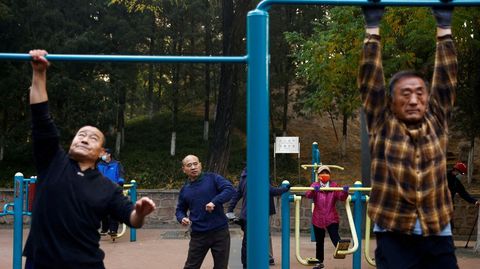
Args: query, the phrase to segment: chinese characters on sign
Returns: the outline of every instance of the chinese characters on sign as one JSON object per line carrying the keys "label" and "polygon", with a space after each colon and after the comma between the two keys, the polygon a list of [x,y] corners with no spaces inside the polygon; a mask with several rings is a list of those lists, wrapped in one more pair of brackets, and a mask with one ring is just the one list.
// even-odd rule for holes
{"label": "chinese characters on sign", "polygon": [[275,148],[275,154],[290,153],[294,153],[299,154],[300,152],[299,137],[276,137]]}

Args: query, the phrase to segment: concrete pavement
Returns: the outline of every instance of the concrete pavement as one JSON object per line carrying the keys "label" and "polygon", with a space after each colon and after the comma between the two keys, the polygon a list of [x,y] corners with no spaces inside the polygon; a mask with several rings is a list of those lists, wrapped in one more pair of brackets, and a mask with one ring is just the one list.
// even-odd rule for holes
{"label": "concrete pavement", "polygon": [[[137,242],[129,242],[129,233],[113,242],[107,238],[101,239],[101,248],[106,252],[105,262],[106,268],[121,269],[130,269],[134,268],[147,269],[157,269],[161,268],[170,269],[183,268],[187,253],[189,240],[185,236],[185,230],[179,229],[143,229],[137,230]],[[12,268],[13,229],[0,229],[0,269]],[[475,254],[472,248],[464,249],[465,241],[456,241],[459,268],[472,269],[480,268],[480,253]],[[230,269],[242,269],[240,260],[241,238],[242,234],[240,229],[232,228],[231,233]],[[325,268],[345,269],[352,268],[352,259],[350,254],[346,259],[332,259],[334,248],[326,237]],[[315,245],[310,240],[309,235],[305,234],[301,236],[300,250],[303,257],[314,257]],[[270,269],[281,269],[281,234],[273,234],[272,239],[276,264],[270,267]],[[295,243],[292,234],[291,238],[290,269],[310,268],[313,266],[304,266],[297,262],[295,255]],[[213,268],[213,263],[210,252],[204,262],[202,268]],[[374,268],[363,259],[361,268]],[[375,247],[375,241],[371,240],[372,254]],[[473,247],[476,242],[470,242],[468,246]],[[29,232],[24,230],[24,240]]]}

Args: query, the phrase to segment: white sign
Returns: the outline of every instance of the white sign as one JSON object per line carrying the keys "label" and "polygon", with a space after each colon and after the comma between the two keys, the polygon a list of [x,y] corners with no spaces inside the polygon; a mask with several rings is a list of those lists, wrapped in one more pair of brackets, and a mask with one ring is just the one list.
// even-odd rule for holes
{"label": "white sign", "polygon": [[275,153],[295,153],[299,154],[300,150],[299,137],[276,137],[275,148]]}

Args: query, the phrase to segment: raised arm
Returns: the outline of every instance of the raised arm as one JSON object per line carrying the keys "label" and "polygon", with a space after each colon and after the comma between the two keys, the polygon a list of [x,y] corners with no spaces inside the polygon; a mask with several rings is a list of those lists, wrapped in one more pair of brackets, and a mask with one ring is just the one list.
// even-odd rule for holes
{"label": "raised arm", "polygon": [[46,74],[49,63],[44,56],[48,53],[44,50],[32,50],[29,52],[33,59],[31,63],[33,73],[32,74],[32,83],[30,89],[30,99],[32,118],[32,134],[34,158],[38,176],[38,180],[43,180],[43,174],[49,166],[52,159],[60,148],[59,143],[59,133],[50,115],[47,102],[48,100],[46,85]]}
{"label": "raised arm", "polygon": [[366,6],[362,8],[364,15],[366,26],[366,36],[362,52],[361,59],[357,81],[360,91],[364,110],[366,114],[368,128],[369,132],[373,130],[375,122],[382,116],[387,104],[384,76],[382,63],[381,46],[379,32],[379,25],[384,12],[384,7],[378,6]]}
{"label": "raised arm", "polygon": [[455,89],[457,82],[457,58],[454,44],[452,39],[451,22],[453,14],[453,7],[434,7],[432,10],[434,16],[437,24],[437,42],[435,60],[435,67],[432,81],[431,96],[432,99],[437,106],[432,106],[432,110],[438,115],[448,119],[449,116],[454,104],[455,98]]}
{"label": "raised arm", "polygon": [[48,52],[44,50],[32,50],[28,53],[33,57],[31,64],[33,72],[32,77],[32,84],[30,90],[30,104],[35,104],[44,102],[48,100],[46,85],[46,75],[49,64],[48,60],[44,57]]}

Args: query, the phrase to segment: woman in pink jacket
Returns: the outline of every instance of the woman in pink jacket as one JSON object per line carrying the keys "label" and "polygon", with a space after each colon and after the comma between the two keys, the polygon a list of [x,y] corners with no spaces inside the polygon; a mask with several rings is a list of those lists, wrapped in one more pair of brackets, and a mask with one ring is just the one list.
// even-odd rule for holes
{"label": "woman in pink jacket", "polygon": [[324,267],[323,263],[324,259],[324,245],[325,231],[326,229],[335,248],[340,239],[339,232],[339,216],[335,206],[337,201],[346,201],[348,194],[349,186],[344,186],[342,191],[320,191],[320,187],[338,187],[339,185],[330,180],[330,171],[329,167],[323,165],[318,168],[318,178],[319,182],[315,182],[310,185],[315,190],[306,192],[306,197],[313,199],[314,204],[314,208],[312,216],[312,221],[316,242],[316,259],[318,259],[320,263],[316,265],[313,269],[319,269]]}

